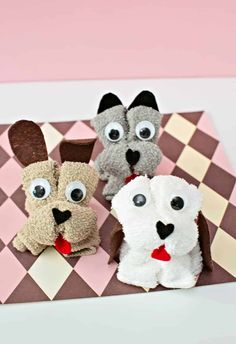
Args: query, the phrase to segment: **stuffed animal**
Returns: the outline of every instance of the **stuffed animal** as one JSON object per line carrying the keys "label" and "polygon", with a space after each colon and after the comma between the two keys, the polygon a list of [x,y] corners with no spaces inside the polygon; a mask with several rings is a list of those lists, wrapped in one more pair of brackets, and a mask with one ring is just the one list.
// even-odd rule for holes
{"label": "stuffed animal", "polygon": [[114,229],[111,239],[111,256],[110,261],[114,258],[120,247],[120,260],[117,277],[121,282],[146,288],[155,288],[158,284],[170,288],[190,288],[195,285],[198,277],[202,270],[204,263],[207,268],[212,269],[209,234],[206,220],[200,211],[202,203],[202,195],[196,186],[189,184],[184,180],[174,176],[157,176],[150,179],[145,176],[139,176],[121,189],[112,201],[112,206],[116,213],[120,224]]}
{"label": "stuffed animal", "polygon": [[90,123],[95,129],[105,149],[100,153],[95,161],[95,168],[98,170],[101,180],[108,181],[103,190],[103,194],[107,200],[111,200],[121,187],[138,175],[143,175],[154,176],[158,165],[162,159],[162,154],[156,143],[159,131],[162,116],[159,111],[154,95],[148,91],[143,91],[138,95],[127,109],[123,106],[120,100],[116,95],[109,93],[103,96],[100,103],[97,116]]}
{"label": "stuffed animal", "polygon": [[28,250],[34,255],[38,255],[48,246],[55,246],[58,251],[66,256],[78,256],[94,254],[100,242],[97,226],[97,217],[95,213],[88,205],[98,183],[98,175],[96,171],[88,165],[95,140],[62,141],[60,148],[62,166],[60,167],[57,162],[49,159],[43,134],[39,126],[32,121],[21,120],[12,125],[9,130],[9,140],[13,151],[18,159],[25,167],[23,171],[23,186],[26,196],[26,209],[29,213],[29,217],[25,225],[18,233],[13,242],[13,246],[18,250],[22,252]]}

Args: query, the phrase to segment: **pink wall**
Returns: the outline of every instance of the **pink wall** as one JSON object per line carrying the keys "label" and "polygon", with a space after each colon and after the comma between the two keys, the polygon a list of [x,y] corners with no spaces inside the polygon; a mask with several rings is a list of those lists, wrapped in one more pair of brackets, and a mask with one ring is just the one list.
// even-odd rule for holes
{"label": "pink wall", "polygon": [[122,0],[118,1],[106,0],[0,0],[0,81],[107,78],[159,77],[214,76],[236,76],[236,0],[231,0],[135,0]]}

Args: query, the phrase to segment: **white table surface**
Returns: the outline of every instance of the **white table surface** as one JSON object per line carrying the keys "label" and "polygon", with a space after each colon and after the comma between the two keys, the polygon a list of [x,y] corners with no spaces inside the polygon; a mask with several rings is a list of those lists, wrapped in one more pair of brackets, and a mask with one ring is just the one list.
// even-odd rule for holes
{"label": "white table surface", "polygon": [[[70,342],[77,343],[85,342],[112,343],[143,343],[149,340],[162,343],[193,344],[197,343],[210,344],[236,344],[236,282],[218,285],[195,288],[191,290],[181,290],[113,297],[23,304],[17,305],[0,305],[0,343],[66,343]],[[125,104],[129,104],[140,90],[149,89],[156,94],[159,107],[162,112],[183,111],[194,111],[205,110],[212,116],[221,140],[225,147],[233,167],[236,169],[236,142],[235,138],[236,124],[236,78],[213,79],[164,79],[93,81],[79,81],[7,84],[0,84],[0,123],[9,123],[24,117],[38,121],[60,121],[91,118],[95,115],[99,100],[103,94],[110,91],[116,93]]]}

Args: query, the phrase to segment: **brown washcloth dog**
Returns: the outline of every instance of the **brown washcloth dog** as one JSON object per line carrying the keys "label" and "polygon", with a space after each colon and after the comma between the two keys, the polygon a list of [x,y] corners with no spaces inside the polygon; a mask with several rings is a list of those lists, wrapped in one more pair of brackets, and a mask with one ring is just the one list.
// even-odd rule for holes
{"label": "brown washcloth dog", "polygon": [[58,251],[66,256],[78,256],[94,254],[100,242],[97,226],[97,217],[95,212],[88,205],[97,186],[98,180],[98,174],[88,163],[90,159],[95,140],[62,141],[60,147],[62,167],[55,161],[49,160],[46,145],[43,134],[39,126],[31,121],[22,120],[13,124],[9,130],[9,140],[13,151],[18,159],[25,167],[23,171],[23,189],[26,195],[26,209],[30,215],[24,226],[18,233],[13,242],[14,247],[21,252],[28,250],[34,255],[38,255],[48,246],[55,246]]}

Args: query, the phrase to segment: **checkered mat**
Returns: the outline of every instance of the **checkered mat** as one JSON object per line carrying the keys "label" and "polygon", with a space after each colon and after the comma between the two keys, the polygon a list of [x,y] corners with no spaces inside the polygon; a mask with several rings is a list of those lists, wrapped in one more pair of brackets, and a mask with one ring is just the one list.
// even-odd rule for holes
{"label": "checkered mat", "polygon": [[[45,250],[39,257],[35,257],[28,253],[20,253],[13,248],[12,241],[15,235],[25,222],[27,215],[24,209],[24,195],[21,189],[21,168],[14,157],[9,145],[7,135],[8,125],[0,125],[0,299],[1,303],[10,303],[78,298],[137,293],[146,292],[141,288],[125,285],[118,281],[116,277],[117,262],[107,265],[109,233],[115,221],[114,216],[110,212],[110,205],[101,195],[103,184],[101,181],[91,204],[98,214],[98,223],[102,240],[101,245],[96,255],[79,258],[64,258],[52,247]],[[236,180],[209,117],[203,112],[164,115],[159,142],[164,155],[162,162],[158,169],[158,174],[172,174],[182,177],[198,186],[204,195],[203,211],[209,222],[212,243],[211,247],[215,270],[211,273],[204,271],[198,281],[198,285],[206,285],[225,282],[235,281],[236,272]],[[63,137],[70,139],[96,137],[95,133],[89,125],[88,121],[81,122],[43,123],[41,127],[45,136],[50,157],[57,160],[59,158],[58,145]],[[97,142],[93,153],[92,160],[96,157],[103,147]],[[163,290],[161,286],[154,290]]]}

